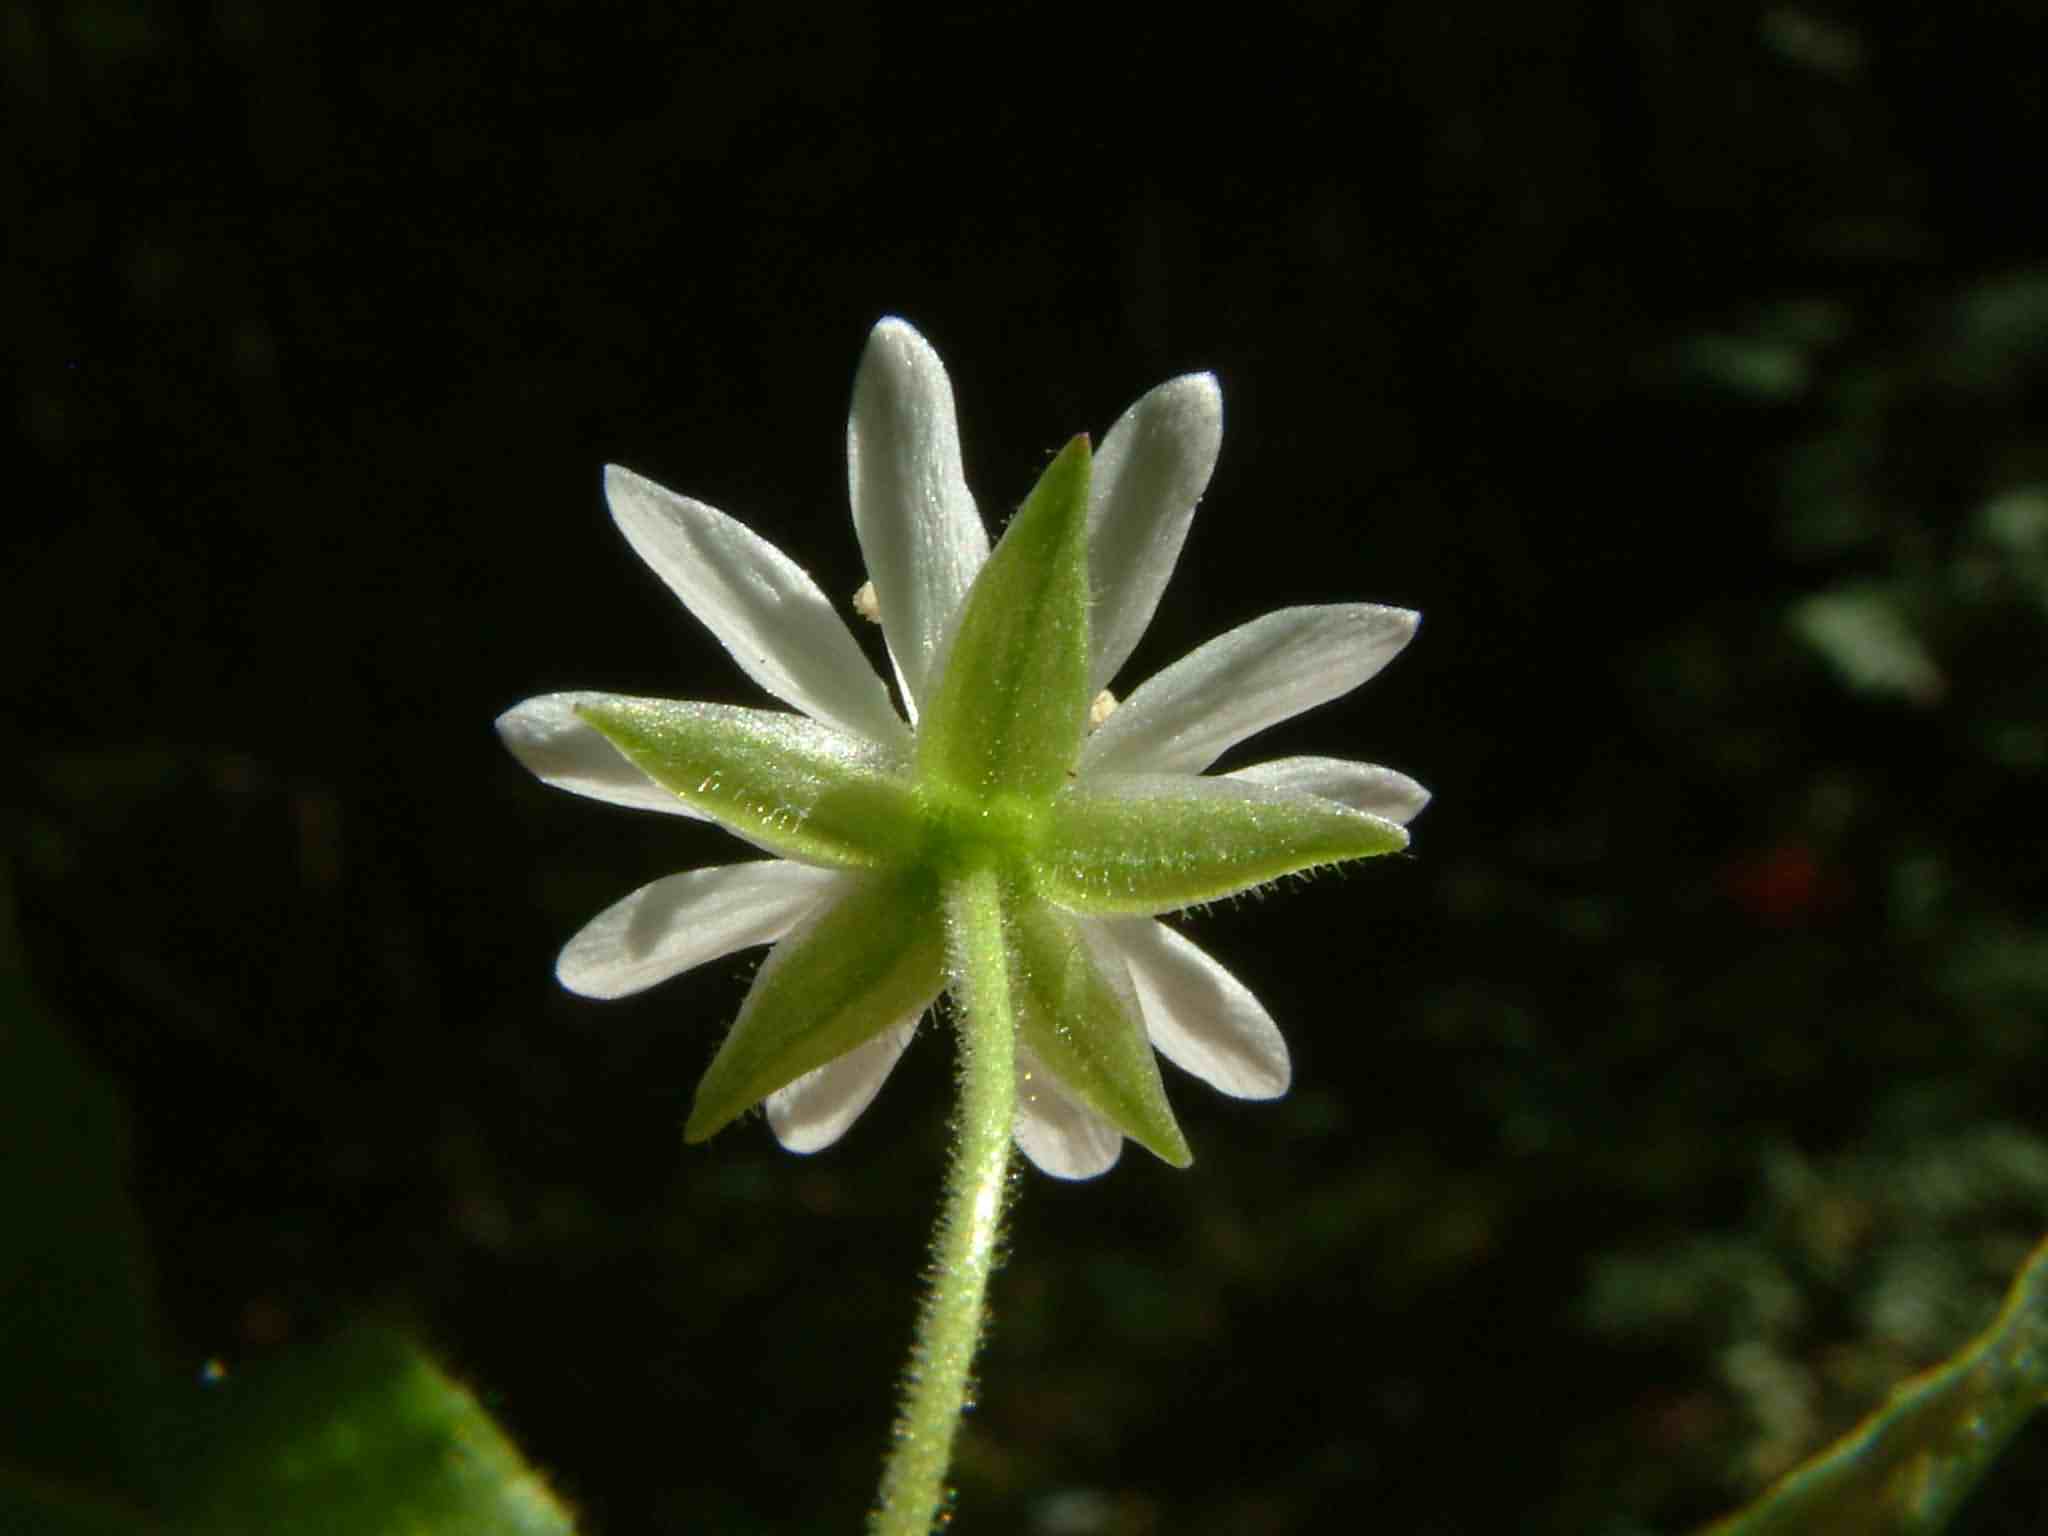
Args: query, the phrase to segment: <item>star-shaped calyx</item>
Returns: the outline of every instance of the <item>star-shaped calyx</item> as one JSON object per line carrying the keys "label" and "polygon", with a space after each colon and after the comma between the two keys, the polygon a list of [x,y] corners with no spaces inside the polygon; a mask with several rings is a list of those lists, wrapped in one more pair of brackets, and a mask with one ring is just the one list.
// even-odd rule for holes
{"label": "star-shaped calyx", "polygon": [[873,1098],[923,1014],[964,980],[947,931],[948,893],[972,877],[993,877],[1016,1027],[1019,1146],[1060,1177],[1089,1177],[1112,1165],[1126,1135],[1177,1166],[1190,1159],[1161,1082],[1153,1048],[1229,1094],[1272,1098],[1288,1087],[1288,1054],[1270,1015],[1228,971],[1156,917],[1315,867],[1399,849],[1427,794],[1405,776],[1366,764],[1297,756],[1216,775],[1204,771],[1240,739],[1364,682],[1408,641],[1415,615],[1369,604],[1285,609],[1232,630],[1155,676],[1091,730],[1094,706],[1153,614],[1220,445],[1221,397],[1209,375],[1175,379],[1144,396],[1106,435],[1099,455],[1078,437],[1052,461],[992,552],[962,471],[951,389],[937,355],[909,325],[889,319],[869,338],[848,431],[854,517],[904,710],[900,715],[844,620],[801,568],[732,518],[618,468],[607,474],[608,499],[625,536],[758,683],[801,713],[573,692],[528,700],[498,722],[510,748],[547,782],[606,800],[712,819],[774,858],[673,876],[636,891],[579,932],[557,966],[565,985],[596,996],[621,996],[753,943],[774,945],[697,1092],[686,1135],[700,1141],[761,1101],[785,1146],[811,1152],[837,1139]]}

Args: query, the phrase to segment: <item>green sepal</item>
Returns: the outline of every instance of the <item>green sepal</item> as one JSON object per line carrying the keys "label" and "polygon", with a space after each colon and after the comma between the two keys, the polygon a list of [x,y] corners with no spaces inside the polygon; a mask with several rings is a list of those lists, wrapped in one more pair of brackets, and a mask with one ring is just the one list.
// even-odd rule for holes
{"label": "green sepal", "polygon": [[1099,915],[1158,914],[1213,900],[1313,867],[1401,850],[1407,846],[1407,832],[1392,822],[1313,796],[1279,792],[1226,779],[1165,775],[1097,775],[1072,786],[1055,801],[1037,863],[1039,886],[1053,901],[1072,910]]}
{"label": "green sepal", "polygon": [[943,985],[944,945],[939,892],[926,875],[914,873],[850,878],[844,895],[782,939],[766,958],[735,1023],[699,1085],[685,1131],[687,1142],[702,1142],[769,1094],[931,1005]]}
{"label": "green sepal", "polygon": [[1076,924],[1042,901],[1011,890],[1006,893],[1009,941],[1013,948],[1019,1039],[1071,1094],[1170,1165],[1186,1168],[1193,1158],[1172,1111],[1133,991],[1121,969],[1097,959]]}
{"label": "green sepal", "polygon": [[1007,794],[1042,799],[1057,791],[1077,757],[1086,721],[1089,648],[1086,531],[1091,458],[1086,436],[1074,438],[1048,467],[970,587],[951,637],[939,685],[926,702],[918,733],[918,772],[978,795]]}
{"label": "green sepal", "polygon": [[577,705],[577,713],[637,767],[692,808],[763,849],[801,861],[846,869],[899,863],[915,855],[921,836],[908,782],[889,752],[799,714],[711,704],[615,696]]}

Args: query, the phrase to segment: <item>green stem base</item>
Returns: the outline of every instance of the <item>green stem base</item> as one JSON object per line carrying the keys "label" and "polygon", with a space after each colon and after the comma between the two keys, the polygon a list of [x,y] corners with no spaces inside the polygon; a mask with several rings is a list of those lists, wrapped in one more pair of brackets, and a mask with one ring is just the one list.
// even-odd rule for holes
{"label": "green stem base", "polygon": [[1016,1026],[998,876],[986,869],[967,874],[948,889],[949,969],[956,999],[961,1091],[954,1152],[933,1251],[931,1286],[918,1319],[905,1392],[870,1529],[871,1536],[927,1536],[945,1516],[948,1499],[946,1480],[956,1433],[968,1401],[973,1360],[980,1340],[989,1280],[997,1260],[1000,1224],[1007,1189],[1016,1101]]}

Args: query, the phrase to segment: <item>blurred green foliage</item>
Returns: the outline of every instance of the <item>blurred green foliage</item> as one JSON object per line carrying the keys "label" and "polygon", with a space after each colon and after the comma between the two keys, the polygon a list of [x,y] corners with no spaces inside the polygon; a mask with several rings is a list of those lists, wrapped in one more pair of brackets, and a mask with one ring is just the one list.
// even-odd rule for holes
{"label": "blurred green foliage", "polygon": [[[2048,1396],[2048,1243],[2042,1244],[2023,1268],[1995,1322],[1975,1342],[1926,1376],[1900,1387],[1882,1409],[1843,1442],[1788,1475],[1756,1506],[1713,1527],[1712,1536],[1893,1536],[1944,1530],[1991,1463]],[[1945,1305],[1952,1293],[1940,1275],[1922,1294]]]}
{"label": "blurred green foliage", "polygon": [[[1827,582],[1783,602],[1787,632],[1828,667],[1889,742],[1859,757],[1814,756],[1773,790],[1792,818],[1776,849],[1727,872],[1728,890],[1770,928],[1800,926],[1854,902],[1859,884],[1873,900],[1859,939],[1885,977],[1886,993],[1837,1008],[1826,991],[1810,999],[1822,1037],[1801,1076],[1868,1074],[1860,1133],[1819,1156],[1796,1124],[1745,1142],[1741,1223],[1598,1255],[1582,1306],[1588,1327],[1613,1340],[1663,1340],[1693,1366],[1662,1412],[1688,1421],[1687,1441],[1715,1459],[1730,1493],[1780,1476],[1864,1411],[1894,1381],[1942,1357],[1979,1325],[2048,1214],[2048,1144],[2028,1126],[2028,1094],[2048,1006],[2036,812],[2048,654],[2039,522],[2048,457],[2037,423],[2048,358],[2048,270],[1989,281],[1901,315],[1783,305],[1758,313],[1752,333],[1679,349],[1679,365],[1798,423],[1778,450],[1781,549],[1789,568]],[[1689,646],[1727,658],[1746,643],[1746,621],[1732,615],[1691,635]],[[1740,1529],[1835,1529],[1808,1513]],[[1793,671],[1771,685],[1787,703],[1804,689]]]}
{"label": "blurred green foliage", "polygon": [[473,1400],[391,1329],[357,1325],[235,1375],[212,1360],[192,1379],[165,1371],[151,1311],[150,1267],[128,1195],[128,1126],[117,1091],[79,1059],[31,995],[8,913],[0,913],[0,1206],[9,1214],[5,1249],[0,1249],[0,1529],[52,1536],[91,1533],[251,1536],[283,1530],[351,1536],[429,1532],[460,1536],[567,1536],[573,1526],[560,1504]]}

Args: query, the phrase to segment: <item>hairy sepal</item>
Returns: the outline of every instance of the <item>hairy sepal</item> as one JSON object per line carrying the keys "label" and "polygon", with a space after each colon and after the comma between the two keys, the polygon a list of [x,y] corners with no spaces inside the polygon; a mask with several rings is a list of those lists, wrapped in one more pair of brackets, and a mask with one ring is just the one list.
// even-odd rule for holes
{"label": "hairy sepal", "polygon": [[1390,821],[1313,796],[1287,793],[1222,779],[1174,775],[1095,775],[1072,786],[1055,801],[1037,866],[1040,888],[1057,904],[1086,914],[1151,915],[1212,901],[1318,866],[1402,850],[1408,841],[1405,829]]}
{"label": "hairy sepal", "polygon": [[1127,973],[1113,956],[1098,954],[1077,924],[1040,900],[1012,887],[1006,894],[1007,930],[1015,960],[1020,1040],[1069,1093],[1173,1167],[1188,1167],[1193,1158],[1171,1109]]}
{"label": "hairy sepal", "polygon": [[942,926],[937,917],[938,892],[921,874],[849,877],[842,897],[809,918],[770,950],[734,1025],[702,1079],[685,1130],[686,1141],[701,1142],[772,1093],[928,1007],[941,989],[944,963]]}
{"label": "hairy sepal", "polygon": [[886,749],[797,714],[720,705],[614,696],[577,705],[577,713],[637,767],[692,808],[763,849],[803,862],[852,869],[886,866],[913,858],[920,844],[920,825],[901,766]]}
{"label": "hairy sepal", "polygon": [[926,702],[918,743],[918,769],[973,795],[1046,799],[1059,789],[1079,752],[1088,706],[1089,627],[1086,528],[1090,459],[1087,438],[1078,436],[1052,461],[968,591],[948,644],[939,686]]}

